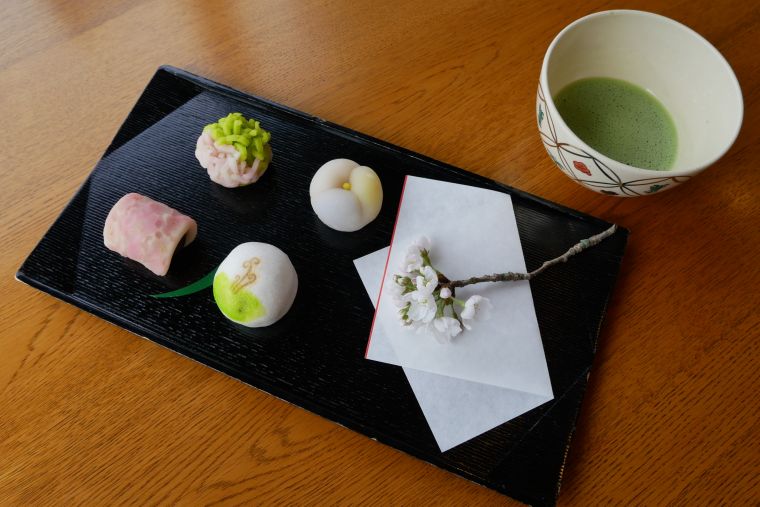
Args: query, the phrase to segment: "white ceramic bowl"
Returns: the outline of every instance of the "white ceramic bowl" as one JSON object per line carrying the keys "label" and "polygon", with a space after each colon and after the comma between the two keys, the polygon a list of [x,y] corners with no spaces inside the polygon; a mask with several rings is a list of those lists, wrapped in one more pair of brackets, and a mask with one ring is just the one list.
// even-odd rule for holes
{"label": "white ceramic bowl", "polygon": [[[570,24],[557,35],[546,52],[541,72],[536,104],[537,120],[541,138],[547,151],[558,167],[573,180],[599,193],[621,196],[639,196],[674,188],[714,163],[731,147],[740,130],[743,114],[743,101],[739,84],[728,62],[709,42],[689,28],[666,17],[646,12],[627,10],[612,10],[589,15]],[[621,79],[635,84],[653,93],[669,112],[675,123],[678,139],[677,156],[672,168],[665,172],[634,167],[611,159],[595,150],[579,139],[568,127],[559,114],[552,98],[567,84],[587,77],[607,77]]]}

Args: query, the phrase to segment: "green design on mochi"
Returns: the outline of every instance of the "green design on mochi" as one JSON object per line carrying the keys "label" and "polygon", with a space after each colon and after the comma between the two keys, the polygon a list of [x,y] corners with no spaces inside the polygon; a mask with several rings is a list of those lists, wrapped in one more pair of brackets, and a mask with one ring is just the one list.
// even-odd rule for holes
{"label": "green design on mochi", "polygon": [[247,119],[240,113],[235,112],[219,119],[219,121],[205,126],[203,131],[209,133],[215,142],[222,145],[232,145],[240,154],[240,160],[244,160],[250,166],[256,158],[264,163],[263,171],[271,158],[271,149],[268,144],[271,137],[271,133],[261,128],[259,122],[253,119]]}
{"label": "green design on mochi", "polygon": [[250,322],[258,319],[266,315],[266,309],[259,299],[248,291],[243,288],[234,293],[232,289],[232,284],[229,278],[225,273],[217,272],[213,285],[213,293],[215,301],[222,313],[230,319],[237,322]]}

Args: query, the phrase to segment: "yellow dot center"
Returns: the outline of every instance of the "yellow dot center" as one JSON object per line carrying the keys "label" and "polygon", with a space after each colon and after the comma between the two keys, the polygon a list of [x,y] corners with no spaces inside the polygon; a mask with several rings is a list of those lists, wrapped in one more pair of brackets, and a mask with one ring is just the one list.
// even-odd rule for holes
{"label": "yellow dot center", "polygon": [[351,184],[348,182],[346,182],[342,184],[342,188],[345,190],[351,190]]}

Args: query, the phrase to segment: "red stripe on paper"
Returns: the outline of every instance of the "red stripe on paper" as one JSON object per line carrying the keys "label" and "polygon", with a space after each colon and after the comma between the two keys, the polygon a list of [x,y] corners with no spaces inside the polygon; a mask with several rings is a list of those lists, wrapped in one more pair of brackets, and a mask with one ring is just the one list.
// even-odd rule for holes
{"label": "red stripe on paper", "polygon": [[372,323],[370,334],[365,352],[365,358],[366,360],[369,349],[379,309],[384,283],[386,277],[388,266],[391,256],[397,226],[401,208],[403,201],[408,175],[405,176],[405,177],[397,212],[397,215],[394,224],[388,255],[385,265],[379,293],[375,307],[375,312]]}

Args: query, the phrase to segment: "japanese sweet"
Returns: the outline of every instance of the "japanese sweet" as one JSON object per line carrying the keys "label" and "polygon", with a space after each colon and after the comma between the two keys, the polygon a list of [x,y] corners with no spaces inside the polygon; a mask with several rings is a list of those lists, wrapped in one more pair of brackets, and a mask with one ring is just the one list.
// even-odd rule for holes
{"label": "japanese sweet", "polygon": [[291,307],[297,293],[298,281],[296,272],[288,256],[280,249],[270,244],[257,242],[248,242],[236,246],[222,262],[214,276],[213,287],[214,298],[219,308],[228,319],[248,327],[261,327],[268,326],[276,322],[286,314]]}
{"label": "japanese sweet", "polygon": [[359,230],[375,219],[379,213],[382,205],[383,195],[382,185],[378,176],[372,169],[347,159],[334,159],[321,166],[312,178],[309,191],[313,210],[324,224],[338,231],[351,232]]}
{"label": "japanese sweet", "polygon": [[129,193],[122,197],[111,209],[106,219],[103,233],[105,247],[140,263],[157,275],[163,276],[167,273],[173,256],[176,250],[191,243],[197,235],[197,224],[193,219],[164,204],[137,193]]}
{"label": "japanese sweet", "polygon": [[240,113],[231,113],[217,122],[205,126],[201,135],[197,141],[195,155],[202,167],[206,169],[211,180],[223,186],[230,188],[248,185],[257,181],[265,172],[272,158],[272,151],[269,142],[271,136],[269,132],[261,128],[259,122],[253,119],[247,119]]}

